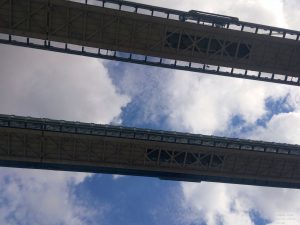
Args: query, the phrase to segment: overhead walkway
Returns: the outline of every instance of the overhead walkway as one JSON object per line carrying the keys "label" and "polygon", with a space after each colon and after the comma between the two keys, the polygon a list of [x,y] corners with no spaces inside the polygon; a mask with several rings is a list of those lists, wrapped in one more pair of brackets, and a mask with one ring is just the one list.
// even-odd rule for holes
{"label": "overhead walkway", "polygon": [[0,115],[0,166],[56,170],[110,173],[155,177],[164,179],[199,182],[204,181],[291,188],[300,188],[300,146],[267,142],[236,139],[184,133],[160,131],[114,126],[25,117]]}
{"label": "overhead walkway", "polygon": [[67,53],[122,61],[155,66],[234,77],[294,85],[300,85],[300,32],[286,29],[245,22],[241,21],[237,18],[192,10],[188,12],[157,7],[124,1],[106,0],[73,1],[59,0],[1,0],[0,5],[0,43],[16,45]]}

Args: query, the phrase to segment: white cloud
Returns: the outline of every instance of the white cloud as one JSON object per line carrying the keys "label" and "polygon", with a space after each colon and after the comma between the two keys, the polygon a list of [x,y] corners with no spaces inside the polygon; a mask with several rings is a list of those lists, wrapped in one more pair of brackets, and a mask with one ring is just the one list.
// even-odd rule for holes
{"label": "white cloud", "polygon": [[269,223],[273,225],[277,224],[298,225],[300,224],[300,203],[299,205],[300,194],[299,190],[293,190],[274,188],[268,188],[249,186],[245,186],[229,184],[203,183],[198,184],[182,183],[183,192],[186,202],[186,204],[194,209],[194,213],[198,215],[198,216],[193,215],[194,221],[198,224],[204,222],[210,225],[225,224],[223,225],[238,224],[254,224],[253,217],[253,213],[257,213],[265,219],[273,222]]}
{"label": "white cloud", "polygon": [[300,8],[299,1],[297,0],[283,0],[283,6],[284,16],[286,21],[288,25],[288,27],[297,29],[298,31],[299,29],[299,25],[300,23],[298,19],[294,19],[300,17]]}
{"label": "white cloud", "polygon": [[212,134],[216,132],[225,132],[228,128],[229,123],[234,116],[240,116],[249,124],[254,124],[256,120],[266,114],[265,100],[269,98],[277,99],[288,94],[289,88],[285,86],[252,81],[246,81],[232,78],[216,77],[212,77],[209,75],[198,75],[176,71],[174,79],[170,79],[169,83],[166,89],[169,97],[168,107],[170,112],[169,123],[178,130],[187,130],[195,133]]}
{"label": "white cloud", "polygon": [[131,97],[132,101],[130,105],[131,109],[136,109],[131,116],[131,121],[137,126],[144,123],[151,124],[157,123],[160,117],[164,114],[168,113],[166,103],[169,97],[164,91],[168,86],[169,80],[174,78],[172,70],[152,67],[147,67],[139,65],[130,65],[122,67],[122,71],[116,79],[117,85],[120,90],[127,95]]}
{"label": "white cloud", "polygon": [[253,139],[265,140],[277,142],[281,142],[293,144],[300,144],[300,138],[299,140],[300,132],[300,91],[299,87],[290,88],[289,94],[286,103],[286,105],[292,108],[294,110],[291,112],[284,112],[276,115],[272,117],[270,121],[268,121],[265,127],[258,127],[245,135]]}
{"label": "white cloud", "polygon": [[57,119],[73,120],[91,122],[108,123],[119,117],[122,108],[130,101],[129,97],[118,93],[101,61],[92,58],[76,56],[10,46],[0,45],[1,54],[0,59],[0,113],[52,118]]}
{"label": "white cloud", "polygon": [[300,111],[295,111],[297,112],[283,113],[279,114],[275,116],[268,122],[266,127],[259,127],[253,131],[249,134],[247,135],[253,139],[260,140],[264,140],[276,142],[280,142],[294,144],[300,144]]}
{"label": "white cloud", "polygon": [[164,117],[167,127],[177,131],[185,131],[204,134],[225,133],[233,117],[238,116],[245,120],[247,125],[254,125],[257,119],[262,117],[268,112],[264,102],[268,99],[274,100],[287,96],[290,92],[290,87],[282,85],[224,77],[203,74],[178,71],[172,71],[164,69],[155,69],[145,68],[141,66],[127,66],[123,71],[122,77],[118,78],[120,89],[140,105],[138,106],[130,106],[139,108],[132,119],[138,122],[135,124],[142,124],[146,122],[159,123],[161,117]]}
{"label": "white cloud", "polygon": [[85,222],[88,218],[92,218],[96,213],[101,215],[101,208],[93,209],[79,202],[73,192],[73,188],[84,181],[84,180],[91,175],[83,173],[57,172],[49,171],[1,168],[0,175],[0,224],[14,225],[17,224],[42,224],[46,225],[65,224],[72,224],[77,225],[86,224]]}

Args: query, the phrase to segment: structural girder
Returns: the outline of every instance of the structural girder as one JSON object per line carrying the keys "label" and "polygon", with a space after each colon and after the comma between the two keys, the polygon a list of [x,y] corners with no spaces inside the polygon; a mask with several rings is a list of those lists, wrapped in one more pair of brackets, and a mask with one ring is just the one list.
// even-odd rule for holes
{"label": "structural girder", "polygon": [[102,125],[52,120],[1,115],[0,120],[0,166],[60,170],[94,172],[113,173],[159,177],[163,179],[191,181],[208,181],[243,184],[279,187],[300,188],[300,146],[245,140],[172,132],[168,132]]}
{"label": "structural girder", "polygon": [[[243,22],[236,20],[225,20],[225,23],[207,22],[207,15],[204,22],[200,16],[196,21],[186,12],[166,9],[121,1],[97,1],[99,5],[83,4],[72,1],[58,0],[7,0],[0,3],[0,32],[8,36],[2,35],[1,43],[12,44],[50,50],[138,63],[214,74],[275,82],[296,85],[300,85],[300,49],[299,32]],[[145,11],[151,12],[148,15]]]}

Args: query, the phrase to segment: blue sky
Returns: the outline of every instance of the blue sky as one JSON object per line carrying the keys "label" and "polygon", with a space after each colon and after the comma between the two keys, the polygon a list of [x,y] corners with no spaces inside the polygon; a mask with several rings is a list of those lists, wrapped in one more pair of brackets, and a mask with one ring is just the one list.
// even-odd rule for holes
{"label": "blue sky", "polygon": [[[0,45],[0,113],[80,121],[119,124],[137,127],[256,139],[300,144],[300,89],[295,87],[229,78],[114,62],[105,61],[88,58]],[[161,224],[216,225],[223,224],[276,225],[281,224],[300,225],[300,191],[295,190],[212,183],[189,183],[161,180],[154,178],[46,171],[0,168],[0,224],[43,224],[47,225],[84,224]],[[152,3],[163,6],[170,6],[180,9],[195,9],[238,16],[244,20],[291,28],[299,30],[300,24],[293,18],[299,18],[300,9],[296,0],[264,0],[241,1],[228,0],[225,7],[216,0],[195,1],[164,0]]]}

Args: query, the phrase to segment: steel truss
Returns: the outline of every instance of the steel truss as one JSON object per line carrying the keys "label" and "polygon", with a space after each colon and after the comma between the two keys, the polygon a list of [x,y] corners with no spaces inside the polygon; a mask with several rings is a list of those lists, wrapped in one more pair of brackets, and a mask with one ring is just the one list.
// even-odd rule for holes
{"label": "steel truss", "polygon": [[[234,20],[227,20],[223,23],[209,21],[200,16],[188,16],[189,12],[168,9],[123,1],[78,1],[85,4],[80,4],[73,1],[53,0],[7,0],[0,2],[0,43],[29,47],[54,51],[122,61],[155,66],[234,77],[294,85],[299,85],[300,43],[299,39],[300,33],[295,31]],[[181,21],[184,14],[185,20]]]}
{"label": "steel truss", "polygon": [[247,140],[243,140],[210,136],[171,132],[148,130],[132,128],[82,123],[12,116],[0,115],[0,166],[6,166],[60,170],[112,173],[158,177],[165,179],[191,181],[210,181],[278,187],[300,188],[300,146]]}

